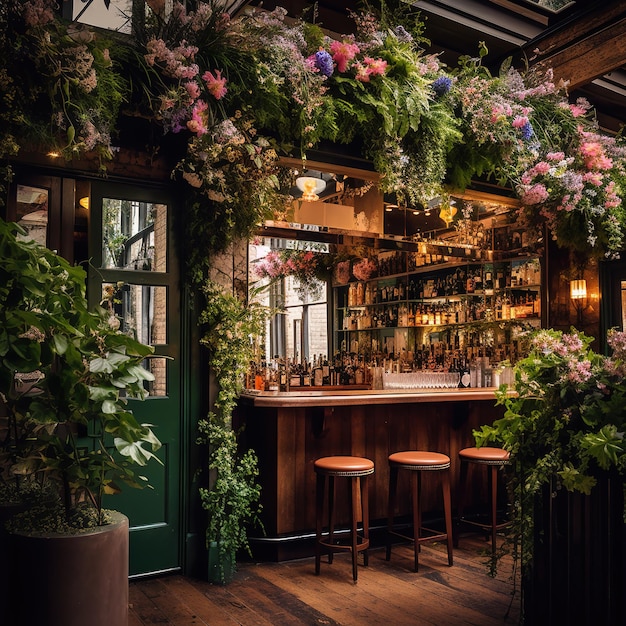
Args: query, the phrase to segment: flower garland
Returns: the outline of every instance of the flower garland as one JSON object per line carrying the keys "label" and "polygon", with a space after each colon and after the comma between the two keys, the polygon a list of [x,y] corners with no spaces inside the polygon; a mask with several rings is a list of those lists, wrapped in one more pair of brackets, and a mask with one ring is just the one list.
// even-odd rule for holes
{"label": "flower garland", "polygon": [[358,144],[381,177],[380,188],[411,204],[424,203],[449,189],[462,190],[477,177],[490,177],[513,188],[522,202],[522,213],[529,225],[546,224],[558,244],[604,258],[615,258],[623,248],[626,217],[622,201],[626,188],[624,140],[601,133],[587,102],[569,103],[565,85],[554,83],[550,72],[521,71],[506,66],[493,77],[482,64],[488,50],[481,44],[476,57],[464,57],[452,71],[425,49],[424,26],[408,6],[392,15],[383,7],[378,18],[368,12],[351,14],[356,32],[331,38],[314,23],[287,19],[286,9],[247,11],[232,20],[218,2],[196,2],[191,11],[176,1],[167,15],[163,3],[150,3],[133,39],[118,38],[111,47],[100,32],[58,19],[51,0],[8,1],[0,12],[0,79],[5,107],[1,111],[0,155],[12,156],[26,139],[39,138],[46,148],[60,151],[68,158],[95,151],[105,160],[113,155],[112,135],[122,99],[126,100],[124,113],[150,114],[167,135],[184,140],[173,173],[186,183],[187,233],[204,245],[194,247],[187,265],[202,268],[207,245],[211,252],[223,250],[236,238],[249,236],[264,218],[284,211],[290,197],[282,189],[278,155],[305,154],[323,141]]}

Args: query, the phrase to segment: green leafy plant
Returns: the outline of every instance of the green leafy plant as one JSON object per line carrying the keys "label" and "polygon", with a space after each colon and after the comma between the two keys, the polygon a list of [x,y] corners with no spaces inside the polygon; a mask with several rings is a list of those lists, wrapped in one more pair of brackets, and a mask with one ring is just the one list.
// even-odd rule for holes
{"label": "green leafy plant", "polygon": [[506,479],[511,490],[513,526],[511,537],[522,556],[522,565],[530,563],[533,552],[534,504],[542,489],[556,481],[557,488],[588,494],[595,486],[599,473],[611,472],[626,478],[626,390],[626,334],[611,330],[606,338],[613,351],[611,358],[597,353],[589,347],[593,339],[573,330],[569,333],[543,329],[532,334],[528,357],[516,363],[514,395],[504,385],[497,391],[498,403],[506,408],[502,418],[474,433],[478,446],[494,443],[510,451],[511,465]]}
{"label": "green leafy plant", "polygon": [[214,405],[207,418],[199,421],[199,443],[208,447],[208,465],[210,486],[200,488],[201,503],[208,514],[206,539],[208,547],[210,542],[217,542],[221,556],[233,554],[242,547],[250,552],[247,532],[251,525],[260,524],[260,487],[257,482],[258,464],[255,452],[249,449],[243,453],[239,450],[237,432],[232,429],[232,414],[243,386],[245,373],[254,353],[254,338],[262,336],[266,316],[264,307],[253,303],[245,303],[232,294],[227,294],[217,283],[207,282],[202,290],[206,304],[199,321],[204,325],[204,332],[201,342],[209,351],[211,364],[218,390]]}
{"label": "green leafy plant", "polygon": [[56,4],[50,0],[31,0],[27,2],[8,0],[0,10],[0,82],[2,86],[3,100],[0,110],[0,156],[13,156],[24,146],[61,155],[68,160],[90,153],[98,155],[100,167],[113,156],[112,138],[120,106],[126,96],[127,84],[123,73],[116,68],[109,52],[112,42],[109,37],[86,26],[62,20],[56,13]]}
{"label": "green leafy plant", "polygon": [[144,384],[154,378],[141,364],[152,352],[152,348],[119,331],[119,321],[111,311],[101,306],[89,311],[85,295],[86,274],[82,268],[73,266],[50,250],[27,239],[21,226],[0,221],[0,385],[0,463],[0,483],[12,485],[13,491],[28,490],[35,482],[48,483],[61,500],[68,527],[77,508],[91,507],[95,512],[95,524],[105,523],[103,496],[119,492],[122,483],[137,487],[145,480],[132,469],[157,458],[154,453],[161,444],[148,425],[138,423],[127,405],[127,398],[144,398],[147,394]]}

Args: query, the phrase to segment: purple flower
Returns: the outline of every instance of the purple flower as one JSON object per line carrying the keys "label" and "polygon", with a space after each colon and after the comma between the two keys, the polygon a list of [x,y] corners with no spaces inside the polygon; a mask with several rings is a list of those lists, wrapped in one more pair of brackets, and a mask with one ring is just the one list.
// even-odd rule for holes
{"label": "purple flower", "polygon": [[406,30],[401,24],[394,29],[394,32],[397,39],[401,42],[409,43],[413,41],[412,35],[408,32]]}
{"label": "purple flower", "polygon": [[440,97],[448,93],[452,85],[452,78],[445,76],[441,76],[434,81],[431,86],[436,95]]}
{"label": "purple flower", "polygon": [[534,135],[534,131],[530,122],[526,122],[522,128],[521,129],[521,134],[523,139],[527,141]]}
{"label": "purple flower", "polygon": [[320,50],[315,53],[315,63],[320,72],[327,77],[331,76],[333,72],[333,60],[331,56],[326,50]]}

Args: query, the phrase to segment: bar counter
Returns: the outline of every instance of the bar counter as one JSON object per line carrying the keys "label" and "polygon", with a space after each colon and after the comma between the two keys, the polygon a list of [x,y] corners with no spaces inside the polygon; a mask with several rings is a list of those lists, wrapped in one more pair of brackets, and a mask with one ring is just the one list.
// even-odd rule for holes
{"label": "bar counter", "polygon": [[[285,560],[313,554],[315,519],[315,482],[314,461],[319,457],[335,455],[364,456],[375,462],[375,472],[369,481],[370,515],[373,544],[377,543],[375,528],[383,529],[386,523],[388,486],[388,455],[398,451],[416,449],[446,453],[451,459],[453,511],[455,507],[459,471],[458,450],[475,444],[472,431],[502,416],[505,408],[496,405],[495,388],[388,390],[309,388],[303,390],[284,392],[246,391],[241,396],[235,416],[235,426],[246,426],[242,433],[242,445],[255,449],[259,459],[259,464],[265,534],[252,535],[251,542],[256,559]],[[441,492],[438,476],[424,476],[422,487],[422,503],[425,519],[437,520],[442,512]],[[476,506],[488,505],[486,476],[470,468],[471,493],[466,500]],[[398,488],[398,518],[409,517],[410,507],[407,472],[400,472]],[[337,482],[338,522],[340,527],[348,521],[348,494],[346,480]]]}

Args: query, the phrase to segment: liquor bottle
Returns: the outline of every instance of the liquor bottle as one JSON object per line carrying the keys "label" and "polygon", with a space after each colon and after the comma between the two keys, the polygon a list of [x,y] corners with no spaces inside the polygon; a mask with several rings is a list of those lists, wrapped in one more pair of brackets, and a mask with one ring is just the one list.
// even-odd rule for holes
{"label": "liquor bottle", "polygon": [[303,368],[302,379],[302,386],[309,387],[311,386],[312,380],[311,369],[311,365],[308,361]]}
{"label": "liquor bottle", "polygon": [[465,291],[469,294],[474,293],[476,287],[475,278],[473,272],[470,270],[468,270],[467,275],[466,283],[466,287]]}
{"label": "liquor bottle", "polygon": [[470,387],[471,378],[470,373],[470,369],[467,362],[466,358],[460,358],[458,366],[459,375],[459,379],[458,388],[466,388]]}
{"label": "liquor bottle", "polygon": [[330,367],[327,359],[325,355],[324,356],[322,366],[323,385],[330,385]]}
{"label": "liquor bottle", "polygon": [[323,386],[323,372],[322,367],[320,362],[314,359],[314,366],[312,372],[312,382],[314,386],[319,387]]}
{"label": "liquor bottle", "polygon": [[482,273],[480,268],[478,268],[474,273],[474,278],[475,292],[479,292],[483,290],[484,286],[483,285],[483,280]]}

